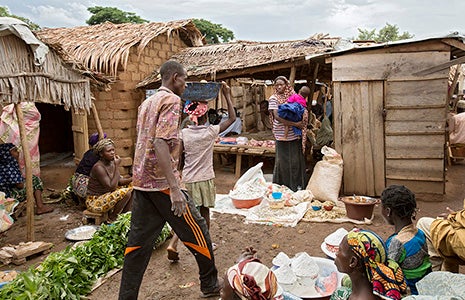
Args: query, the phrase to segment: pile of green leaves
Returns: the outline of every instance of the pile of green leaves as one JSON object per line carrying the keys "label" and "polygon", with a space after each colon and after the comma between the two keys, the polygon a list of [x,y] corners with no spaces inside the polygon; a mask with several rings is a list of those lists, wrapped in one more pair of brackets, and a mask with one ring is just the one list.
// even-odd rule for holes
{"label": "pile of green leaves", "polygon": [[[127,242],[127,236],[130,226],[131,213],[127,213],[119,216],[113,224],[107,225],[102,225],[89,241],[75,248],[67,247],[64,251],[52,253],[36,268],[32,267],[18,275],[15,280],[0,289],[0,299],[32,299],[36,300],[45,299],[79,299],[83,296],[89,294],[95,281],[113,269],[122,266],[124,259],[124,252]],[[167,239],[166,232],[169,228],[166,224],[162,233],[165,237],[163,241],[158,238],[156,243],[162,243]]]}

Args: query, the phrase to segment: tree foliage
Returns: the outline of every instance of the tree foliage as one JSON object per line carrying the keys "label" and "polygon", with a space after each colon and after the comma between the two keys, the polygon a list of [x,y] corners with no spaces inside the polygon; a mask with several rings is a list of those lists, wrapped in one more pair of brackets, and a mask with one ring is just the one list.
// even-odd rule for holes
{"label": "tree foliage", "polygon": [[29,26],[31,30],[36,30],[40,29],[40,26],[38,24],[34,23],[30,20],[27,18],[15,15],[10,13],[8,7],[0,6],[0,17],[10,17],[18,19],[24,22]]}
{"label": "tree foliage", "polygon": [[223,27],[223,25],[213,23],[204,19],[193,19],[194,23],[199,30],[205,37],[208,44],[215,44],[220,43],[220,37],[223,42],[227,42],[234,39],[234,33],[228,29]]}
{"label": "tree foliage", "polygon": [[404,32],[400,34],[398,26],[387,23],[387,24],[376,33],[376,29],[371,30],[358,28],[359,34],[357,38],[359,40],[373,40],[377,42],[385,42],[394,41],[412,38],[415,36],[408,32]]}
{"label": "tree foliage", "polygon": [[109,7],[94,6],[86,9],[92,14],[90,18],[85,22],[89,25],[94,25],[103,23],[107,21],[115,24],[130,23],[140,24],[150,22],[147,20],[143,19],[139,16],[134,13],[130,12],[126,12],[119,9],[115,7]]}

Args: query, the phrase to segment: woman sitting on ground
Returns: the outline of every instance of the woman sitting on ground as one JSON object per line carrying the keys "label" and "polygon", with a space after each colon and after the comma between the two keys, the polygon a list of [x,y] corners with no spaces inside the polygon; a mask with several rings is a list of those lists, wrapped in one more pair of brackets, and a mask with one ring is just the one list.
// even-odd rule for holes
{"label": "woman sitting on ground", "polygon": [[[7,143],[3,144],[0,144],[0,191],[4,192],[6,197],[10,197],[22,202],[26,200],[27,196],[24,179],[21,172],[18,161],[19,157],[19,152],[17,147],[11,143]],[[54,208],[44,205],[42,198],[43,184],[40,178],[34,175],[32,176],[33,184],[34,196],[36,203],[36,208],[35,213],[39,215],[52,212]]]}
{"label": "woman sitting on ground", "polygon": [[340,243],[338,252],[335,259],[335,264],[339,272],[345,273],[349,275],[351,288],[345,287],[345,283],[343,287],[337,289],[331,296],[330,300],[344,300],[348,299],[353,300],[358,299],[362,300],[387,299],[391,299],[396,300],[401,299],[407,288],[402,271],[396,262],[387,258],[387,253],[382,239],[375,233],[367,230],[355,229],[347,234]]}
{"label": "woman sitting on ground", "polygon": [[94,147],[94,151],[99,157],[99,161],[95,163],[91,170],[87,190],[86,206],[89,211],[97,213],[102,213],[109,212],[109,216],[110,220],[115,220],[118,214],[130,211],[132,200],[132,185],[130,185],[132,178],[124,178],[120,176],[119,167],[122,160],[115,153],[115,147],[114,142],[110,139],[101,139]]}

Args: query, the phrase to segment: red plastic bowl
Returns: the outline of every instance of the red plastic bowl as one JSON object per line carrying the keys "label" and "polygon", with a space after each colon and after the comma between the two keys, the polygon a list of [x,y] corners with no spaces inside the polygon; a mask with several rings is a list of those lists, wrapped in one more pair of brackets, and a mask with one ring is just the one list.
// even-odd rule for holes
{"label": "red plastic bowl", "polygon": [[258,197],[260,198],[246,199],[237,199],[231,198],[234,206],[239,209],[246,208],[250,208],[255,206],[261,203],[263,197]]}

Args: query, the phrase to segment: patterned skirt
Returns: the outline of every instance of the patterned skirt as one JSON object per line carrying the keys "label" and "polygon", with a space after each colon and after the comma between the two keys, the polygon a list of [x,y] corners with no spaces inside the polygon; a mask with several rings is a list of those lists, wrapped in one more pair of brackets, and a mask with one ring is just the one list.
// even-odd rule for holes
{"label": "patterned skirt", "polygon": [[99,213],[107,212],[114,208],[114,206],[126,196],[130,191],[131,193],[133,189],[132,184],[128,186],[120,187],[115,190],[116,191],[106,193],[98,196],[92,195],[88,195],[86,199],[86,206],[89,211]]}
{"label": "patterned skirt", "polygon": [[82,198],[86,198],[87,196],[87,188],[89,180],[89,176],[83,174],[77,173],[76,173],[72,176],[71,181],[73,193]]}

